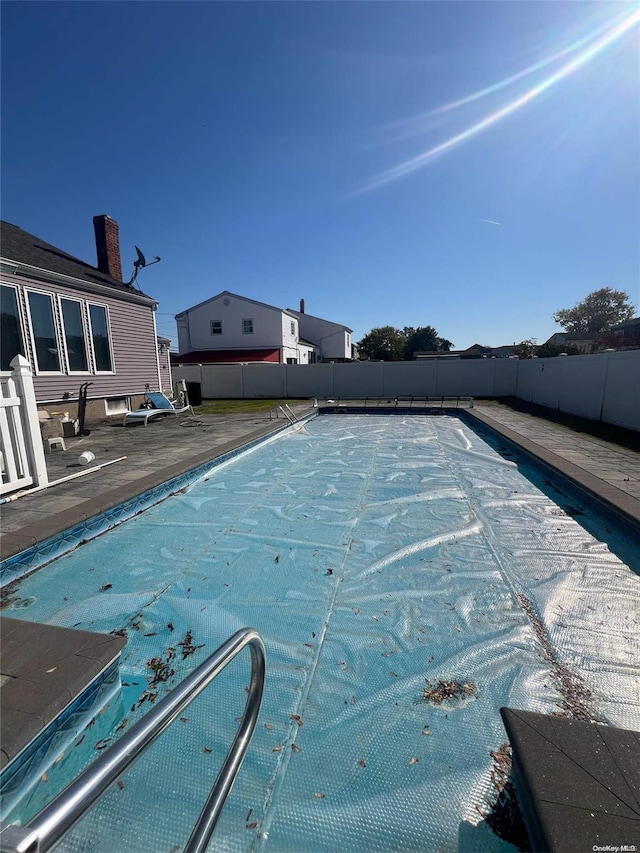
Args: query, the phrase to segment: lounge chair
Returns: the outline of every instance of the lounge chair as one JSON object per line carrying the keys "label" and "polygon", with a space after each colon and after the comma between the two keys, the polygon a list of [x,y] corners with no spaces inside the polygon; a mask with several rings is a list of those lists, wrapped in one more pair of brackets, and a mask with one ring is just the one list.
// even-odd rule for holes
{"label": "lounge chair", "polygon": [[146,427],[149,420],[167,414],[173,414],[177,415],[186,411],[190,411],[194,414],[192,406],[189,405],[177,406],[167,397],[162,392],[147,392],[145,396],[150,403],[152,404],[153,408],[145,408],[134,411],[129,411],[124,415],[123,424],[125,426],[129,423],[142,421]]}

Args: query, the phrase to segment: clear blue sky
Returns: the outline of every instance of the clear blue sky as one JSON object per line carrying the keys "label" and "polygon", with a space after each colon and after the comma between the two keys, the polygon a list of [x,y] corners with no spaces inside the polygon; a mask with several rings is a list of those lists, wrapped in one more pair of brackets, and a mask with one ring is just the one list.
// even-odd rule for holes
{"label": "clear blue sky", "polygon": [[[550,315],[604,286],[625,290],[640,304],[640,27],[637,23],[605,45],[616,25],[639,8],[636,4],[573,2],[235,2],[3,2],[2,217],[83,259],[96,263],[91,216],[105,212],[119,221],[125,277],[132,269],[135,244],[163,261],[140,274],[140,287],[159,301],[159,331],[176,340],[172,315],[225,289],[282,307],[296,307],[303,296],[308,312],[352,326],[356,340],[375,326],[431,325],[461,348],[476,342],[497,346],[535,336],[540,343],[558,329]],[[434,112],[571,49],[505,85],[448,110]],[[485,127],[450,145],[445,144],[482,121]]]}

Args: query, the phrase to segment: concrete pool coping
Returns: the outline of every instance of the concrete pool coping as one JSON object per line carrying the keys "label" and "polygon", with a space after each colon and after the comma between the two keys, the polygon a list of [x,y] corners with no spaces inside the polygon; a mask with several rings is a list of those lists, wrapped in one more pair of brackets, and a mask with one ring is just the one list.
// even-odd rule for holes
{"label": "concrete pool coping", "polygon": [[[6,560],[152,489],[253,442],[276,433],[289,424],[287,420],[253,414],[249,416],[229,415],[208,415],[182,420],[165,419],[148,424],[122,427],[120,422],[103,424],[92,427],[90,436],[80,439],[67,439],[67,451],[51,453],[47,458],[50,481],[81,471],[75,462],[78,453],[90,449],[96,456],[95,465],[125,457],[122,461],[76,479],[33,494],[27,493],[16,501],[3,506],[0,533],[1,560]],[[309,413],[310,407],[296,407],[298,418]],[[192,429],[181,428],[193,425]]]}
{"label": "concrete pool coping", "polygon": [[[54,480],[80,470],[75,463],[76,454],[84,450],[93,450],[97,464],[126,455],[126,459],[88,475],[21,498],[3,506],[0,539],[1,559],[6,560],[153,488],[254,441],[280,431],[289,422],[261,413],[246,415],[198,415],[193,419],[167,419],[144,426],[122,427],[120,421],[102,424],[92,428],[90,437],[67,439],[67,453],[56,452],[47,456],[50,479]],[[477,401],[473,409],[464,409],[464,416],[492,430],[544,464],[549,466],[634,525],[640,525],[640,453],[626,446],[600,438],[594,439],[586,433],[589,422],[585,422],[585,432],[545,420],[543,416],[520,411],[501,401]],[[294,407],[299,417],[314,410],[305,404]],[[626,429],[630,444],[637,435]]]}
{"label": "concrete pool coping", "polygon": [[[542,462],[569,480],[598,501],[621,515],[635,525],[640,524],[640,500],[622,489],[616,484],[594,474],[572,461],[567,457],[516,431],[485,412],[475,409],[466,411],[466,416],[485,425],[531,456],[538,462]],[[629,454],[630,461],[637,456],[637,462],[640,466],[640,454],[630,449],[618,448],[618,452]],[[640,444],[640,434],[638,438]]]}
{"label": "concrete pool coping", "polygon": [[48,726],[102,673],[117,660],[126,642],[123,637],[69,629],[57,626],[1,617],[2,651],[0,703],[1,733],[0,766],[4,767],[20,753],[23,748]]}

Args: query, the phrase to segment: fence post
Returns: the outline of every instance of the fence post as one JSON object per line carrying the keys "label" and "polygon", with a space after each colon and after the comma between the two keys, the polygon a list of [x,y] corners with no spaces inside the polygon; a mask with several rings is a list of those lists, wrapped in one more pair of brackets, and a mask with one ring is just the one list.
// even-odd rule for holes
{"label": "fence post", "polygon": [[23,425],[25,441],[31,465],[31,470],[35,486],[47,485],[48,477],[41,434],[36,400],[31,369],[28,361],[23,355],[16,355],[10,363],[14,378],[18,387],[18,394],[21,400],[21,407],[24,418]]}

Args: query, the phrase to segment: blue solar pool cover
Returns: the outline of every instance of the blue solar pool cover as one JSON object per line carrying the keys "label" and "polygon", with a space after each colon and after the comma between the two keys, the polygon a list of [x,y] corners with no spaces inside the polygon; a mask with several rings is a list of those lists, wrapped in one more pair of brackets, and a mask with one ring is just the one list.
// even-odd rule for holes
{"label": "blue solar pool cover", "polygon": [[[31,605],[8,615],[98,631],[127,630],[128,644],[121,661],[123,687],[117,719],[137,720],[150,705],[139,701],[153,673],[146,663],[158,655],[169,662],[175,676],[158,688],[160,696],[237,629],[252,625],[264,636],[268,654],[266,691],[257,732],[210,847],[221,850],[308,853],[319,851],[495,851],[515,849],[492,833],[483,818],[494,795],[492,755],[506,740],[498,710],[502,704],[545,713],[570,713],[628,728],[640,729],[638,629],[640,578],[455,416],[323,416],[216,470],[199,483],[53,563],[22,582],[19,595]],[[182,849],[232,737],[245,701],[250,659],[247,652],[214,682],[66,837],[59,849],[66,851],[168,853]],[[89,728],[85,741],[51,771],[21,813],[27,815],[73,771],[97,755]],[[182,659],[185,637],[196,650]]]}

